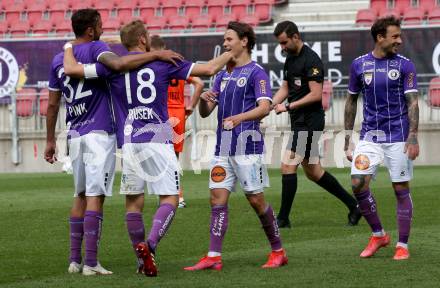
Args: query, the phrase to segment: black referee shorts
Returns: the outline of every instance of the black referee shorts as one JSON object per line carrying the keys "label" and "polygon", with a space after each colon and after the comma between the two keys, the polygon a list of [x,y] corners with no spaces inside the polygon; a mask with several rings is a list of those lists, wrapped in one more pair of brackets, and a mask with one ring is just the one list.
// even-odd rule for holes
{"label": "black referee shorts", "polygon": [[296,129],[291,132],[289,140],[290,146],[290,150],[298,156],[302,157],[305,159],[319,157],[319,141],[323,131],[319,131],[297,130]]}

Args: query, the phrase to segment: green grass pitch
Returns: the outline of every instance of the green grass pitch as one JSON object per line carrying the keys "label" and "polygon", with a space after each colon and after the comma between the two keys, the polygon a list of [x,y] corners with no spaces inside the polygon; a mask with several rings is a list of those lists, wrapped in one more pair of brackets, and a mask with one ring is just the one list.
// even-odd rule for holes
{"label": "green grass pitch", "polygon": [[[69,241],[68,215],[72,200],[72,176],[63,174],[0,174],[0,287],[439,287],[440,279],[440,196],[440,167],[415,167],[415,176],[411,186],[414,205],[413,227],[410,242],[411,258],[407,261],[399,262],[392,260],[396,238],[395,198],[386,169],[380,169],[372,188],[385,229],[391,233],[393,245],[380,251],[372,259],[360,259],[359,254],[366,244],[370,234],[368,226],[363,219],[358,227],[345,227],[347,211],[344,206],[332,196],[310,181],[300,171],[298,191],[291,217],[293,229],[281,230],[283,242],[289,257],[289,265],[275,270],[263,270],[259,267],[265,262],[270,249],[259,222],[240,189],[230,199],[229,227],[224,241],[223,254],[224,267],[222,272],[210,271],[186,272],[183,267],[194,263],[207,252],[209,233],[208,172],[204,171],[200,176],[186,170],[182,179],[188,208],[179,210],[168,234],[158,246],[157,255],[159,275],[156,279],[135,274],[135,261],[125,226],[124,198],[119,193],[120,174],[115,178],[114,196],[106,201],[102,236],[99,257],[103,266],[113,271],[114,276],[88,277],[67,274]],[[270,170],[271,187],[266,190],[266,197],[277,212],[280,202],[280,175],[278,170]],[[146,201],[144,221],[148,230],[158,200],[150,195]],[[349,188],[349,169],[329,169],[345,187]]]}

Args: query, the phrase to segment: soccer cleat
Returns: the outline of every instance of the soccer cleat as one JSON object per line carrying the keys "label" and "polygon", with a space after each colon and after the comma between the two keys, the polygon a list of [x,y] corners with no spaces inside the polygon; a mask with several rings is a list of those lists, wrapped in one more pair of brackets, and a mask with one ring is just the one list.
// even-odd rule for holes
{"label": "soccer cleat", "polygon": [[362,252],[359,257],[366,258],[373,256],[381,247],[385,247],[389,245],[390,241],[390,237],[387,233],[385,235],[381,237],[371,236],[369,242],[367,246]]}
{"label": "soccer cleat", "polygon": [[186,207],[186,203],[182,198],[180,201],[179,199],[178,208],[185,208]]}
{"label": "soccer cleat", "polygon": [[71,273],[81,273],[82,269],[83,269],[83,265],[76,262],[71,262],[68,268],[68,272]]}
{"label": "soccer cleat", "polygon": [[100,275],[110,275],[114,273],[108,270],[107,270],[101,266],[99,261],[95,267],[91,267],[87,265],[84,265],[82,270],[82,274],[85,276]]}
{"label": "soccer cleat", "polygon": [[209,269],[215,270],[219,271],[222,270],[222,263],[221,256],[212,257],[206,256],[202,258],[201,258],[198,263],[193,266],[185,267],[184,266],[184,270],[189,271],[193,271]]}
{"label": "soccer cleat", "polygon": [[360,211],[358,206],[357,206],[349,212],[348,217],[348,226],[356,226],[360,220],[362,216],[361,212]]}
{"label": "soccer cleat", "polygon": [[261,267],[264,268],[277,268],[288,264],[288,259],[284,249],[283,249],[279,251],[273,251],[269,254],[268,261]]}
{"label": "soccer cleat", "polygon": [[158,272],[157,269],[155,260],[155,256],[154,254],[147,243],[143,242],[142,242],[137,245],[136,250],[136,251],[140,258],[142,258],[144,264],[143,267],[143,273],[148,277],[156,277]]}
{"label": "soccer cleat", "polygon": [[291,223],[289,219],[283,219],[277,218],[276,220],[279,228],[291,228]]}
{"label": "soccer cleat", "polygon": [[396,260],[405,260],[409,259],[410,254],[409,253],[408,249],[405,248],[400,246],[397,246],[395,252],[393,259]]}

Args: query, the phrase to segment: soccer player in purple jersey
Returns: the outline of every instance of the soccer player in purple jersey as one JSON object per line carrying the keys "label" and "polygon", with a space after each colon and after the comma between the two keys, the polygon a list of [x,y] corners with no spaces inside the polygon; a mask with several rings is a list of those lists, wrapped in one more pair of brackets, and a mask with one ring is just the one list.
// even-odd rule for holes
{"label": "soccer player in purple jersey", "polygon": [[[344,124],[347,132],[345,140],[345,149],[347,157],[352,163],[351,170],[352,188],[362,213],[372,230],[372,235],[367,246],[359,256],[364,258],[373,256],[379,248],[387,246],[390,242],[390,235],[384,231],[378,215],[376,202],[370,191],[369,185],[376,172],[378,166],[383,161],[388,169],[397,201],[397,219],[399,236],[394,256],[395,260],[409,259],[408,242],[413,208],[409,185],[413,172],[412,160],[416,159],[419,153],[419,146],[417,138],[419,115],[417,82],[415,65],[408,59],[396,53],[402,42],[400,22],[392,16],[376,20],[371,29],[371,33],[375,43],[374,51],[357,58],[353,61],[351,67],[347,101],[345,107],[345,117]],[[363,94],[363,119],[359,142],[353,153],[351,139],[357,108],[357,101],[359,93]]]}
{"label": "soccer player in purple jersey", "polygon": [[[100,239],[103,216],[103,205],[105,196],[111,196],[115,162],[115,139],[109,90],[104,80],[80,80],[69,77],[63,66],[63,56],[61,52],[54,57],[51,69],[49,85],[50,93],[47,120],[47,143],[45,151],[45,159],[51,163],[55,163],[55,126],[62,94],[66,101],[66,121],[69,127],[69,149],[72,160],[75,189],[73,206],[70,213],[70,264],[68,270],[71,274],[81,272],[85,275],[106,274],[112,273],[103,268],[97,260],[98,244]],[[99,39],[102,32],[102,25],[99,13],[92,9],[82,9],[72,14],[72,25],[76,38],[75,54],[82,63],[93,63],[100,60],[114,69],[127,69],[161,57],[177,57],[176,53],[170,52],[137,55],[121,58],[111,52],[108,46]],[[85,242],[85,260],[82,264],[81,250],[83,237]]]}
{"label": "soccer player in purple jersey", "polygon": [[268,261],[264,264],[262,268],[275,268],[287,264],[288,260],[282,245],[279,231],[273,211],[270,205],[266,203],[263,192],[264,187],[268,187],[268,178],[266,169],[263,163],[263,138],[259,128],[261,119],[269,114],[272,95],[268,76],[262,67],[255,62],[251,60],[251,51],[255,44],[255,34],[252,28],[248,24],[237,22],[230,22],[224,35],[224,41],[223,45],[226,51],[231,51],[234,56],[227,69],[217,74],[213,89],[202,94],[199,109],[202,118],[210,115],[216,106],[218,106],[217,115],[218,123],[215,155],[211,162],[209,187],[211,196],[210,201],[211,207],[210,242],[208,254],[193,266],[183,268],[190,271],[206,269],[222,270],[221,254],[223,241],[228,225],[228,199],[238,180],[245,193],[247,199],[257,214],[272,248]]}
{"label": "soccer player in purple jersey", "polygon": [[[126,222],[129,235],[138,257],[138,272],[142,272],[147,276],[157,276],[157,270],[155,260],[155,253],[157,245],[168,229],[175,215],[178,202],[179,180],[177,159],[172,145],[173,131],[168,119],[168,87],[171,79],[187,79],[190,75],[199,76],[210,76],[218,72],[232,57],[231,53],[227,52],[205,64],[195,64],[185,61],[177,62],[177,66],[161,61],[155,61],[123,74],[115,73],[101,65],[84,66],[77,63],[70,48],[65,54],[65,67],[69,67],[74,76],[91,78],[102,77],[109,79],[116,119],[118,145],[122,146],[123,168],[121,183],[121,194],[126,195]],[[125,25],[121,30],[121,41],[132,56],[149,50],[150,42],[149,36],[143,23],[138,20]],[[142,214],[144,205],[144,191],[145,183],[150,194],[159,195],[160,204],[154,216],[152,226],[147,240],[145,242],[145,231]]]}

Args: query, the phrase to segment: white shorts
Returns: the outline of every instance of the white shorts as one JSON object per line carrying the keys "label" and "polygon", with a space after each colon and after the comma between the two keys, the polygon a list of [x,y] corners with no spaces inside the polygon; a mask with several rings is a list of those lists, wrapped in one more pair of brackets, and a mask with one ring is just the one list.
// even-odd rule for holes
{"label": "white shorts", "polygon": [[69,139],[68,143],[69,151],[69,156],[72,162],[72,168],[75,190],[74,196],[76,197],[81,193],[85,192],[85,196],[98,196],[103,195],[108,196],[112,196],[112,191],[115,169],[116,135],[109,135],[105,133],[91,133],[82,136]]}
{"label": "white shorts", "polygon": [[392,182],[406,182],[412,180],[413,170],[413,163],[404,152],[405,142],[389,143],[375,143],[361,140],[356,147],[353,155],[353,159],[351,169],[351,174],[353,175],[357,174],[364,175],[376,175],[377,167],[383,162],[388,169],[390,176]]}
{"label": "white shorts", "polygon": [[136,195],[144,193],[145,182],[146,183],[149,194],[160,195],[178,195],[180,183],[179,176],[179,165],[173,148],[173,144],[151,143],[128,143],[123,145],[122,150],[122,155],[123,159],[122,166],[122,172],[120,194],[129,195]]}
{"label": "white shorts", "polygon": [[265,187],[269,187],[269,180],[266,167],[263,163],[263,156],[260,154],[255,154],[251,155],[225,156],[214,156],[210,164],[210,174],[209,189],[226,189],[231,192],[235,192],[235,185],[238,178],[241,186],[245,193],[252,194],[262,193]]}

